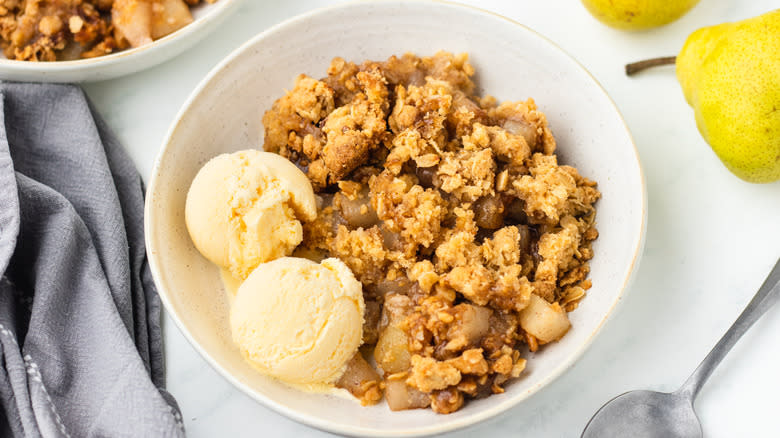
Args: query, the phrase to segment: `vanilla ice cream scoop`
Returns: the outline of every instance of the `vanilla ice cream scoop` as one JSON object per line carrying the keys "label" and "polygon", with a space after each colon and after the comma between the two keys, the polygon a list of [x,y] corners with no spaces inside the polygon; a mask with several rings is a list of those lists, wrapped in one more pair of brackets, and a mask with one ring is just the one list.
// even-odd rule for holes
{"label": "vanilla ice cream scoop", "polygon": [[242,279],[261,263],[291,254],[295,248],[302,240],[302,221],[314,220],[317,215],[315,195],[308,179],[296,166],[286,159],[276,154],[254,150],[246,150],[229,154],[219,155],[204,165],[194,179],[187,195],[185,210],[185,222],[196,248],[210,261],[230,271],[233,276]]}
{"label": "vanilla ice cream scoop", "polygon": [[261,372],[289,383],[298,384],[334,383],[344,372],[346,365],[361,345],[363,321],[365,307],[361,285],[343,262],[334,258],[325,259],[319,264],[304,258],[285,257],[259,265],[239,287],[230,315],[230,323],[233,339],[246,359]]}

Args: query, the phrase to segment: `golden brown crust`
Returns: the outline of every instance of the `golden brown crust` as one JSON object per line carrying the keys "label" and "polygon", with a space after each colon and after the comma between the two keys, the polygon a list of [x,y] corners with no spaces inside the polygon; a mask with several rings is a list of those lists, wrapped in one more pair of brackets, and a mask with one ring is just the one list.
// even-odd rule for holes
{"label": "golden brown crust", "polygon": [[[539,342],[519,327],[518,316],[535,294],[566,310],[573,310],[590,287],[588,259],[592,258],[591,242],[597,238],[594,205],[600,195],[593,182],[581,176],[573,167],[559,165],[554,154],[556,144],[545,118],[533,100],[497,103],[494,98],[473,96],[472,69],[464,56],[441,52],[425,59],[408,54],[381,62],[369,61],[359,65],[337,58],[332,61],[326,79],[302,79],[264,115],[267,145],[306,169],[323,201],[317,220],[304,225],[303,250],[342,258],[363,284],[366,301],[383,308],[381,321],[373,310],[367,339],[380,341],[378,364],[392,370],[395,380],[402,374],[408,387],[428,395],[433,410],[445,414],[459,409],[467,399],[502,392],[506,382],[519,376],[525,367],[524,351],[539,349]],[[402,346],[383,344],[382,332],[399,340],[399,329],[408,345]]]}

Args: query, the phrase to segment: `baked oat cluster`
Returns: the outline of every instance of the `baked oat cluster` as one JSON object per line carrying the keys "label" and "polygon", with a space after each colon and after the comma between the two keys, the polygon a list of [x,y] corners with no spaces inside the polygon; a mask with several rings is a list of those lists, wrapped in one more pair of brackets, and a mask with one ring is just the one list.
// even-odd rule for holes
{"label": "baked oat cluster", "polygon": [[588,279],[591,244],[597,237],[594,203],[601,197],[595,182],[581,176],[575,168],[557,163],[555,137],[533,100],[499,103],[495,98],[475,96],[474,71],[466,56],[440,52],[431,57],[404,56],[356,64],[336,57],[321,81],[301,74],[293,87],[264,115],[265,147],[295,162],[309,177],[321,202],[317,219],[304,225],[304,239],[296,254],[310,258],[339,257],[362,283],[365,300],[364,353],[373,354],[382,377],[345,385],[367,403],[379,401],[382,388],[391,410],[431,407],[437,413],[454,413],[469,399],[503,392],[506,382],[521,375],[526,365],[524,354],[563,336],[570,327],[567,315],[592,285]]}

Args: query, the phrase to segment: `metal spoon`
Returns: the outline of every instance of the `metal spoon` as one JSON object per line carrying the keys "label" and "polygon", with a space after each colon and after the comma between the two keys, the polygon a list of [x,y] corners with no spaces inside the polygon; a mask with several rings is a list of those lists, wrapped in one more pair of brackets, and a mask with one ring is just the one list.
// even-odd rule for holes
{"label": "metal spoon", "polygon": [[735,322],[679,390],[672,393],[663,393],[652,391],[631,391],[618,396],[607,403],[595,414],[582,433],[582,438],[603,438],[620,437],[643,438],[657,437],[661,438],[688,437],[693,438],[702,436],[701,425],[694,410],[693,403],[701,388],[716,367],[741,337],[780,297],[780,259],[775,266],[755,296]]}

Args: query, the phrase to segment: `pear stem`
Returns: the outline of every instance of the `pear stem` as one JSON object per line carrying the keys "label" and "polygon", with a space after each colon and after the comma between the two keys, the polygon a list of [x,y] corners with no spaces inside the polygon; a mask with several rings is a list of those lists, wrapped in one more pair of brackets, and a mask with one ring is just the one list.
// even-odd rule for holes
{"label": "pear stem", "polygon": [[669,57],[662,57],[654,58],[632,63],[626,65],[625,68],[626,75],[631,76],[645,69],[657,66],[668,65],[675,64],[676,58],[674,55]]}

